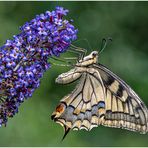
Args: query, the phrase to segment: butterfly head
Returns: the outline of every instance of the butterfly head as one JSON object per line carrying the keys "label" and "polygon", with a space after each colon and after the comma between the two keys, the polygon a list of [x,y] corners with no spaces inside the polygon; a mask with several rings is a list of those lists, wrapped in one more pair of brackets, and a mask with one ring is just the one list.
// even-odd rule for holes
{"label": "butterfly head", "polygon": [[87,57],[86,55],[83,59],[79,60],[77,64],[75,65],[78,66],[88,66],[93,64],[98,63],[98,58],[99,54],[98,51],[95,51],[91,52]]}

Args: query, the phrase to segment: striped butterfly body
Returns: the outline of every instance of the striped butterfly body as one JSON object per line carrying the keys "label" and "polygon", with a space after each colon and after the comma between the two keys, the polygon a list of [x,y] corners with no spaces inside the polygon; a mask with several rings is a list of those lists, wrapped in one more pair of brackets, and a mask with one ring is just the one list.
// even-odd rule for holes
{"label": "striped butterfly body", "polygon": [[86,56],[82,59],[77,62],[74,68],[69,71],[58,76],[55,82],[62,84],[68,84],[73,82],[79,79],[79,82],[74,90],[69,94],[62,99],[56,109],[51,116],[54,121],[60,124],[64,127],[65,131],[64,138],[70,129],[77,130],[85,129],[89,131],[94,127],[101,125],[105,126],[112,127],[127,129],[133,131],[137,131],[141,133],[146,133],[148,130],[148,112],[147,108],[143,102],[133,90],[122,80],[116,75],[108,69],[102,65],[98,63],[98,51],[93,51],[90,55]]}

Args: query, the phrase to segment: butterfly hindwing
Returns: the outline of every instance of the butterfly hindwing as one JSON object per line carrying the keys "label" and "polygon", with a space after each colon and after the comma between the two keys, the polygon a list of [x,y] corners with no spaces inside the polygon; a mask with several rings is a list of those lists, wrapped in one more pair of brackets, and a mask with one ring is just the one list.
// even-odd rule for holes
{"label": "butterfly hindwing", "polygon": [[[55,119],[56,122],[60,122],[64,127],[65,125],[76,130],[80,129],[84,129],[89,130],[96,126],[98,126],[99,122],[99,115],[102,116],[103,116],[105,112],[105,108],[104,93],[104,86],[102,89],[103,82],[97,81],[96,78],[88,74],[83,74],[83,75],[79,83],[73,92],[67,96],[62,99],[60,104],[65,104],[66,107],[60,116],[56,118]],[[101,85],[99,84],[102,83]]]}

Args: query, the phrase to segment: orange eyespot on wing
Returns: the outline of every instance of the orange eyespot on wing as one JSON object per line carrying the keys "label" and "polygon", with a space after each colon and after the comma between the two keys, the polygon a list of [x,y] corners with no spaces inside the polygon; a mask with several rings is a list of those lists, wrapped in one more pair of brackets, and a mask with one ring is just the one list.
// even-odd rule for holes
{"label": "orange eyespot on wing", "polygon": [[61,114],[65,111],[66,105],[64,103],[60,103],[56,108],[54,112],[52,113],[51,118],[52,120],[56,120],[57,118],[61,116]]}
{"label": "orange eyespot on wing", "polygon": [[61,103],[62,104],[59,104],[56,108],[56,112],[62,113],[64,111],[65,105]]}

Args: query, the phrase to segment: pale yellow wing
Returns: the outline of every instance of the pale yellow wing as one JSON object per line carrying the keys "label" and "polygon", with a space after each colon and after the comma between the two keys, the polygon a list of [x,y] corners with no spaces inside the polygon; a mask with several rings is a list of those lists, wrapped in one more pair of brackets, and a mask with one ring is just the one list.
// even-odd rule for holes
{"label": "pale yellow wing", "polygon": [[100,64],[98,65],[94,64],[93,67],[98,70],[101,76],[103,82],[106,89],[106,100],[105,98],[106,110],[105,119],[103,125],[108,126],[122,128],[134,131],[138,131],[142,133],[146,133],[148,130],[148,111],[146,106],[144,103],[132,89],[122,80],[116,75],[104,66]]}

